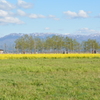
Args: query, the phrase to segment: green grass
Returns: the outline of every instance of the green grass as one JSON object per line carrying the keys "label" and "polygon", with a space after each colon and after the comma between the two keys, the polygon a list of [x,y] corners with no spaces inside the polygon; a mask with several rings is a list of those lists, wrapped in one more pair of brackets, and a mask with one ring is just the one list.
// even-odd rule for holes
{"label": "green grass", "polygon": [[39,59],[14,59],[0,60],[0,100],[100,100],[100,59],[92,58],[90,59],[86,58],[76,59],[78,58],[62,59],[45,59],[41,58]]}

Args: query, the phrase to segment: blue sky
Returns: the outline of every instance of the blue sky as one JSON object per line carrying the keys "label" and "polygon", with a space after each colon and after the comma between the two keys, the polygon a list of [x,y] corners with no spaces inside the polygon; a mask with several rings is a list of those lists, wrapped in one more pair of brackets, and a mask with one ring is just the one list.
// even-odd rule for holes
{"label": "blue sky", "polygon": [[11,33],[26,33],[24,34],[33,33],[49,33],[68,34],[95,34],[100,33],[100,0],[0,0],[0,37],[7,35]]}

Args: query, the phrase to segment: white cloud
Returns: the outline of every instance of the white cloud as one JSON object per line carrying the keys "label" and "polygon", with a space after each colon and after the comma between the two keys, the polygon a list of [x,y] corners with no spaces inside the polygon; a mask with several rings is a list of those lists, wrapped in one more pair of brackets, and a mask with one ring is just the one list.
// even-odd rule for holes
{"label": "white cloud", "polygon": [[8,16],[8,12],[3,10],[0,10],[0,17],[3,17]]}
{"label": "white cloud", "polygon": [[47,16],[50,18],[56,18],[54,17],[56,16],[52,15]]}
{"label": "white cloud", "polygon": [[53,15],[49,15],[48,18],[50,18],[54,20],[61,20],[59,18],[55,18],[57,17]]}
{"label": "white cloud", "polygon": [[15,14],[13,12],[2,10],[0,10],[0,17],[4,17],[13,16]]}
{"label": "white cloud", "polygon": [[75,33],[80,34],[85,34],[86,35],[91,34],[95,34],[100,33],[100,32],[92,29],[86,28],[82,28],[80,29]]}
{"label": "white cloud", "polygon": [[45,16],[40,14],[39,13],[38,18],[45,18]]}
{"label": "white cloud", "polygon": [[[16,6],[13,4],[12,4],[6,0],[0,0],[0,24],[12,24],[10,23],[20,24],[25,23],[18,18],[16,17],[22,17],[20,16],[25,17],[26,15],[26,17],[34,19],[39,18],[50,18],[54,20],[59,20],[59,18],[55,18],[57,17],[53,15],[45,16],[41,14],[34,14],[33,12],[33,14],[25,12],[26,11],[19,9],[22,8],[29,8],[33,6],[33,4],[31,3],[26,2],[23,0],[17,0],[18,2],[16,5]],[[11,10],[14,9],[16,10]]]}
{"label": "white cloud", "polygon": [[29,17],[34,19],[37,18],[45,18],[45,16],[43,15],[31,14],[30,13]]}
{"label": "white cloud", "polygon": [[24,8],[31,8],[33,5],[34,4],[28,3],[22,0],[18,0],[18,6]]}
{"label": "white cloud", "polygon": [[45,30],[50,30],[50,28],[48,27],[46,27]]}
{"label": "white cloud", "polygon": [[89,17],[87,12],[86,12],[82,10],[80,10],[78,14],[79,17],[85,18]]}
{"label": "white cloud", "polygon": [[0,11],[0,24],[2,25],[9,24],[13,23],[11,24],[20,24],[25,23],[23,22],[19,19],[16,17],[15,18],[15,13],[9,11],[1,10]]}
{"label": "white cloud", "polygon": [[0,0],[0,9],[8,10],[16,8],[14,7],[16,6],[10,3],[5,0]]}
{"label": "white cloud", "polygon": [[58,18],[52,18],[55,20],[61,20]]}
{"label": "white cloud", "polygon": [[88,18],[90,16],[87,14],[91,12],[86,12],[83,10],[79,10],[79,12],[78,13],[70,11],[62,12],[69,18]]}
{"label": "white cloud", "polygon": [[23,11],[19,9],[18,8],[17,13],[18,15],[22,16],[26,16],[27,14]]}
{"label": "white cloud", "polygon": [[17,24],[23,24],[25,22],[23,22],[17,18],[15,17],[3,17],[5,18],[0,18],[0,23],[3,24],[10,24],[8,23]]}
{"label": "white cloud", "polygon": [[34,14],[30,14],[29,17],[32,18],[38,18],[38,15]]}
{"label": "white cloud", "polygon": [[30,14],[23,11],[19,9],[17,11],[17,15],[24,16],[34,19],[39,18],[45,18],[45,16],[40,14]]}
{"label": "white cloud", "polygon": [[75,12],[67,11],[63,13],[67,15],[67,16],[72,18],[77,17],[77,13]]}

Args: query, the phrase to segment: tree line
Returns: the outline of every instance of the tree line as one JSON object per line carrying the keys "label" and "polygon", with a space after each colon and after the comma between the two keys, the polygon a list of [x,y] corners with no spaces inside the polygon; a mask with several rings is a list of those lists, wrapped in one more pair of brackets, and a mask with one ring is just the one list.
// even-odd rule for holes
{"label": "tree line", "polygon": [[97,41],[92,39],[88,39],[87,41],[82,41],[84,42],[80,43],[75,39],[69,38],[70,37],[55,36],[57,35],[50,37],[45,38],[47,39],[43,39],[36,37],[34,37],[30,35],[24,34],[26,35],[24,35],[16,40],[15,43],[15,47],[17,51],[18,52],[22,52],[35,53],[39,52],[40,53],[59,53],[64,52],[62,53],[66,52],[64,53],[75,52],[93,52],[94,50],[96,51],[100,49],[100,45],[98,41],[97,43]]}

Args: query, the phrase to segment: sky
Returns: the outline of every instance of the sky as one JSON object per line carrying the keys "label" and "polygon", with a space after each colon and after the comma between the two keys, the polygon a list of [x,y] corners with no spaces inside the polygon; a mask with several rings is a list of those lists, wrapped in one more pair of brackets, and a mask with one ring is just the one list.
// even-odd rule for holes
{"label": "sky", "polygon": [[0,37],[13,33],[23,33],[27,34],[34,33],[48,33],[67,34],[100,34],[100,0],[0,0]]}

